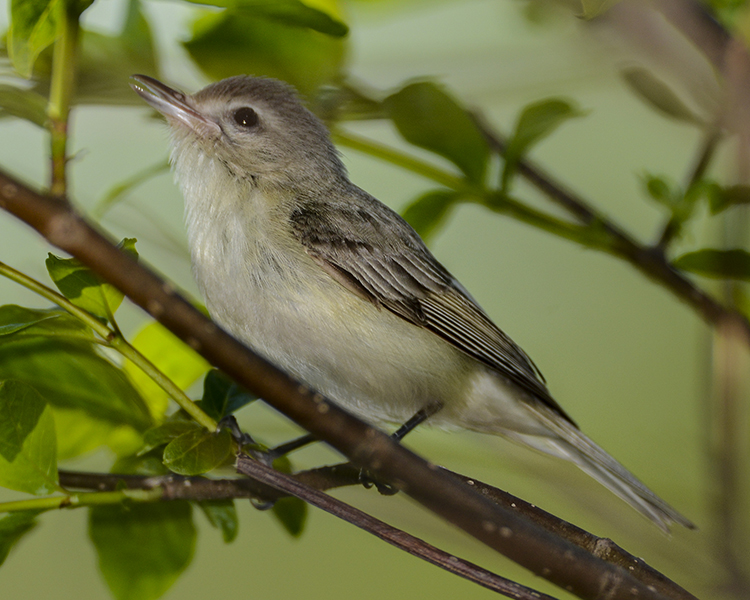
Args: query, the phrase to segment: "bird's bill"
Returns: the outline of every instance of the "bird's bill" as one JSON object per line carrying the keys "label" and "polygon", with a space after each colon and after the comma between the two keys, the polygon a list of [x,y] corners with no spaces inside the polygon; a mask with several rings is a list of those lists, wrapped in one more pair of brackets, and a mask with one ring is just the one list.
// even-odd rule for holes
{"label": "bird's bill", "polygon": [[146,75],[132,75],[130,79],[131,88],[137,93],[149,104],[171,122],[177,122],[193,130],[201,132],[207,130],[217,134],[221,131],[219,125],[214,121],[199,112],[189,104],[185,94],[171,88],[159,81]]}

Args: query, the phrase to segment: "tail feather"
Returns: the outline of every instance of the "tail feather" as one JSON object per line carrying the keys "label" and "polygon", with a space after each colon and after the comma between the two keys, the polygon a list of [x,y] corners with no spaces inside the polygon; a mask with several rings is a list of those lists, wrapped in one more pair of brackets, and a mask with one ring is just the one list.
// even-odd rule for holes
{"label": "tail feather", "polygon": [[544,405],[529,407],[550,432],[555,435],[550,437],[508,432],[508,437],[547,453],[569,460],[658,525],[665,532],[669,532],[669,527],[673,522],[692,529],[696,526],[654,493],[619,463],[572,424]]}

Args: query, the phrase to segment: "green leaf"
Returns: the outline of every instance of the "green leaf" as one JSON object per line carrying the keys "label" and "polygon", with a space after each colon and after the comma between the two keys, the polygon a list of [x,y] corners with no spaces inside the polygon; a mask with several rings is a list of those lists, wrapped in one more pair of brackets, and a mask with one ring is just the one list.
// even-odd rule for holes
{"label": "green leaf", "polygon": [[210,416],[218,421],[224,417],[232,414],[244,406],[256,400],[258,397],[243,389],[222,372],[216,369],[212,369],[207,374],[204,380],[204,390],[201,402],[201,408]]}
{"label": "green leaf", "polygon": [[0,486],[37,495],[49,494],[58,489],[55,426],[53,418],[45,401],[34,388],[19,381],[7,380],[0,382]]}
{"label": "green leaf", "polygon": [[0,520],[0,565],[2,565],[8,556],[12,548],[24,535],[32,530],[37,524],[36,517],[39,513],[36,511],[25,511],[9,514]]}
{"label": "green leaf", "polygon": [[640,67],[625,68],[621,73],[625,81],[634,92],[643,100],[664,115],[682,121],[694,124],[703,125],[704,121],[693,112],[677,95],[667,84],[660,80],[648,70]]}
{"label": "green leaf", "polygon": [[[347,26],[340,18],[333,2],[326,2],[328,11],[324,11],[297,0],[276,0],[272,2],[265,0],[186,0],[190,3],[228,8],[238,14],[246,13],[250,16],[266,18],[288,26],[303,27],[311,29],[330,36],[339,37],[346,36],[349,30]],[[321,1],[314,3],[321,6]]]}
{"label": "green leaf", "polygon": [[553,98],[531,104],[525,107],[518,119],[514,132],[508,142],[505,155],[505,164],[502,175],[502,189],[507,191],[518,164],[522,157],[537,143],[551,134],[562,124],[569,119],[582,116],[586,114],[565,100]]}
{"label": "green leaf", "polygon": [[236,537],[238,532],[239,524],[235,505],[233,499],[225,499],[221,500],[209,500],[197,502],[203,511],[211,525],[221,531],[225,543],[231,543]]}
{"label": "green leaf", "polygon": [[294,537],[298,537],[302,534],[307,518],[308,513],[307,504],[299,498],[293,497],[287,497],[276,501],[272,508],[272,513],[288,533]]}
{"label": "green leaf", "polygon": [[73,409],[52,406],[52,411],[56,425],[57,437],[57,454],[60,461],[71,459],[82,455],[104,446],[110,448],[116,455],[120,456],[134,453],[142,444],[142,437],[135,429],[128,425],[120,425],[100,419],[95,418],[82,409]]}
{"label": "green leaf", "polygon": [[181,475],[191,476],[205,473],[223,464],[229,455],[232,447],[232,436],[225,428],[218,432],[210,432],[202,429],[187,432],[172,440],[165,448],[163,458],[164,464],[172,471]]}
{"label": "green leaf", "polygon": [[10,7],[11,24],[8,33],[8,53],[15,69],[21,76],[27,78],[31,77],[35,61],[41,52],[54,42],[57,32],[58,11],[64,8],[64,0],[11,0]]}
{"label": "green leaf", "polygon": [[[105,283],[95,274],[78,260],[74,258],[64,259],[49,253],[46,264],[49,275],[62,294],[74,304],[106,322],[110,319],[122,302],[124,295],[112,285]],[[138,258],[134,238],[125,238],[118,246],[132,256]]]}
{"label": "green leaf", "polygon": [[675,260],[672,264],[676,268],[698,274],[706,277],[724,279],[739,279],[750,280],[750,253],[741,249],[727,250],[706,249],[684,254]]}
{"label": "green leaf", "polygon": [[717,184],[715,184],[706,195],[709,200],[709,206],[712,214],[717,214],[732,206],[750,204],[750,186],[740,184],[727,187],[722,187]]}
{"label": "green leaf", "polygon": [[438,229],[443,225],[453,207],[460,197],[456,192],[447,190],[434,190],[421,195],[408,206],[403,213],[404,218],[419,234],[426,241]]}
{"label": "green leaf", "polygon": [[30,89],[22,89],[9,85],[0,85],[0,118],[9,115],[24,119],[41,127],[45,126],[47,119],[46,109],[47,107],[47,99],[42,95]]}
{"label": "green leaf", "polygon": [[196,537],[196,532],[189,503],[180,501],[143,504],[129,504],[118,506],[96,506],[91,508],[89,515],[89,535],[97,552],[99,567],[112,594],[118,600],[155,600],[168,590],[193,559]]}
{"label": "green leaf", "polygon": [[161,452],[153,451],[145,455],[140,456],[132,455],[122,457],[115,462],[109,472],[115,474],[125,474],[149,476],[161,476],[170,474],[169,470],[165,467],[162,461]]}
{"label": "green leaf", "polygon": [[249,14],[244,11],[228,10],[217,14],[212,12],[197,19],[193,26],[192,38],[184,43],[185,48],[199,67],[212,79],[221,79],[241,73],[272,77],[286,81],[296,87],[302,95],[312,96],[320,86],[336,80],[340,75],[346,49],[341,38],[334,38],[308,28],[293,27],[277,21]]}
{"label": "green leaf", "polygon": [[14,305],[0,306],[0,338],[13,335],[13,338],[0,339],[0,343],[23,337],[54,337],[70,339],[75,339],[93,342],[95,338],[92,330],[76,318],[61,309],[31,309]]}
{"label": "green leaf", "polygon": [[649,174],[645,174],[642,179],[645,189],[648,195],[654,200],[660,204],[672,210],[682,196],[682,192],[672,183],[667,181],[665,178]]}
{"label": "green leaf", "polygon": [[13,335],[0,337],[0,379],[15,379],[31,385],[50,403],[57,406],[82,409],[94,417],[118,424],[129,424],[141,431],[152,425],[151,419],[143,400],[121,370],[101,355],[88,343],[48,337],[23,337],[21,331]]}
{"label": "green leaf", "polygon": [[201,426],[192,421],[175,419],[167,421],[146,431],[143,436],[143,447],[138,451],[138,455],[143,455],[160,446],[165,445],[184,434],[190,432],[203,432],[204,430]]}
{"label": "green leaf", "polygon": [[472,118],[455,99],[436,84],[428,82],[412,83],[384,100],[384,106],[401,135],[410,143],[433,152],[446,158],[455,164],[472,182],[479,183],[483,182],[490,153],[488,143]]}
{"label": "green leaf", "polygon": [[[181,389],[185,390],[198,380],[211,367],[207,361],[158,322],[150,322],[132,339],[132,345],[162,372],[168,378]],[[124,370],[147,401],[153,415],[158,418],[167,410],[169,395],[139,368],[130,362],[126,362]]]}

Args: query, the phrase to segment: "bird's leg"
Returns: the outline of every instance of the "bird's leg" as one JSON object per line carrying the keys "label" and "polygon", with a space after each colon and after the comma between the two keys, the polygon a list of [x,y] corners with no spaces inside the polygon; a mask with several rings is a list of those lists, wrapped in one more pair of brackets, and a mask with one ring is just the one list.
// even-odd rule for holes
{"label": "bird's leg", "polygon": [[[419,425],[424,422],[439,411],[444,406],[439,402],[433,402],[418,411],[401,426],[391,436],[392,439],[399,442]],[[375,485],[380,493],[384,495],[393,495],[399,491],[392,486],[378,481],[371,477],[364,469],[360,471],[359,480],[365,488],[369,488]]]}
{"label": "bird's leg", "polygon": [[283,456],[318,440],[311,434],[307,434],[298,438],[282,444],[270,450],[266,453],[272,463],[277,458]]}

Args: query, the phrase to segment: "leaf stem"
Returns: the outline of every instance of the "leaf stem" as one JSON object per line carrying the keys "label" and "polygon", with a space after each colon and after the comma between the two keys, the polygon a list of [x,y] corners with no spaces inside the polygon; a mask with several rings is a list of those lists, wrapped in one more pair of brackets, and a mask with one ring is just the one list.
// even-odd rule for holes
{"label": "leaf stem", "polygon": [[53,496],[41,498],[32,498],[23,500],[0,503],[0,513],[8,513],[26,511],[43,511],[55,509],[70,508],[109,504],[119,504],[126,500],[139,503],[159,501],[164,494],[160,487],[150,489],[125,489],[116,491],[94,492],[80,492],[59,496]]}
{"label": "leaf stem", "polygon": [[58,8],[58,34],[54,46],[49,100],[47,111],[48,123],[51,139],[51,172],[50,195],[58,199],[65,199],[67,192],[66,170],[67,164],[67,136],[71,101],[74,89],[76,72],[75,68],[77,47],[79,35],[79,15],[69,2],[60,2]]}

